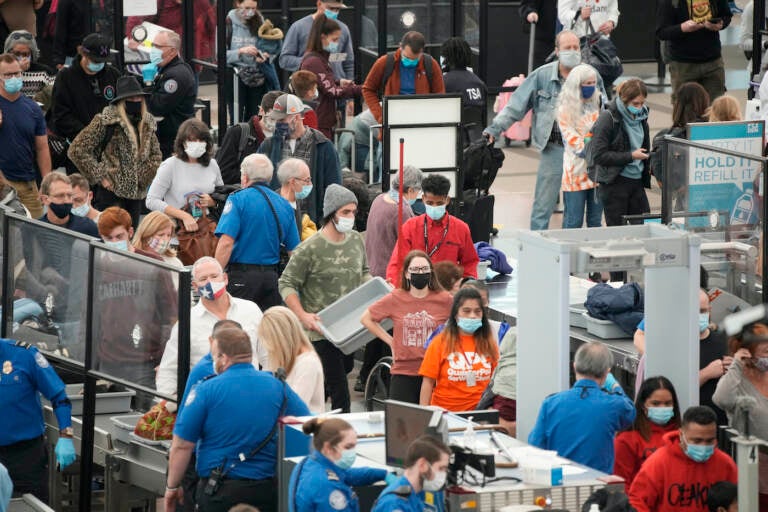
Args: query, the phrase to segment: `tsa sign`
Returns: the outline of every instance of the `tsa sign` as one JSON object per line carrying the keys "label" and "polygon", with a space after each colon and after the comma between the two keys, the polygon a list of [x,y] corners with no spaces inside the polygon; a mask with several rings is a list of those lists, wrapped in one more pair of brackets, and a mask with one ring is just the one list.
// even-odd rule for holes
{"label": "tsa sign", "polygon": [[[689,187],[688,212],[723,211],[729,212],[730,224],[753,224],[759,221],[758,203],[754,188],[761,167],[758,161],[722,153],[695,148],[691,148],[689,156]],[[765,133],[764,120],[714,123],[692,123],[688,125],[688,137],[691,141],[744,154],[760,157],[765,143]]]}

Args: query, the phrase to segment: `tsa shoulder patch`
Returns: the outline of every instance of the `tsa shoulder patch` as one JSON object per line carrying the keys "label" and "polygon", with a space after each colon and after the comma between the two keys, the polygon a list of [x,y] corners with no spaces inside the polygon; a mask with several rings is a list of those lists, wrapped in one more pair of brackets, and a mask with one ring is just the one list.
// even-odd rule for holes
{"label": "tsa shoulder patch", "polygon": [[187,406],[191,405],[194,401],[196,397],[196,390],[193,388],[190,392],[186,400],[184,405]]}
{"label": "tsa shoulder patch", "polygon": [[233,206],[231,199],[228,198],[223,209],[222,214],[227,214],[232,210]]}
{"label": "tsa shoulder patch", "polygon": [[171,94],[177,91],[178,89],[178,84],[176,80],[174,79],[169,79],[164,83],[163,87],[166,93],[171,93]]}
{"label": "tsa shoulder patch", "polygon": [[329,496],[329,503],[331,507],[335,510],[343,510],[347,508],[348,502],[346,497],[343,492],[337,489],[331,492]]}
{"label": "tsa shoulder patch", "polygon": [[35,355],[35,360],[38,366],[42,368],[47,368],[49,367],[49,363],[42,353],[38,352]]}

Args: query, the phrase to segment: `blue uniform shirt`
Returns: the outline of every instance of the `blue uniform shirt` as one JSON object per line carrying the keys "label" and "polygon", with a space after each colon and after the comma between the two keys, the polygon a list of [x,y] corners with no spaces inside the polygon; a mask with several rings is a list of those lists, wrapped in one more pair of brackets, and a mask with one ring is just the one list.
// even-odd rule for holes
{"label": "blue uniform shirt", "polygon": [[[233,238],[235,242],[230,259],[231,263],[266,265],[276,265],[280,258],[280,242],[291,252],[300,242],[293,208],[286,200],[267,186],[253,185],[247,188],[232,194],[228,198],[215,232],[216,236],[227,235]],[[273,213],[259,189],[267,195],[280,222],[282,237],[278,244],[278,230]]]}
{"label": "blue uniform shirt", "polygon": [[178,405],[178,417],[190,392],[201,382],[207,377],[214,375],[212,354],[209,351],[198,363],[194,365],[189,374],[185,387],[184,394]]}
{"label": "blue uniform shirt", "polygon": [[57,418],[59,428],[63,429],[71,426],[71,405],[65,391],[65,385],[43,355],[37,348],[25,345],[16,345],[14,341],[0,338],[0,410],[2,414],[0,421],[0,446],[5,446],[39,437],[44,433],[44,423],[39,393],[43,394],[52,404]]}
{"label": "blue uniform shirt", "polygon": [[529,444],[548,450],[556,450],[558,455],[608,474],[612,474],[614,458],[614,437],[617,432],[630,426],[635,419],[636,411],[633,403],[618,387],[612,392],[603,391],[594,380],[582,379],[577,381],[571,389],[548,396],[542,404],[536,423],[528,438]]}
{"label": "blue uniform shirt", "polygon": [[[286,406],[284,415],[303,416],[311,414],[306,405],[296,393],[269,373],[256,370],[250,362],[234,364],[220,375],[201,383],[189,392],[174,429],[174,434],[189,442],[198,443],[197,456],[197,474],[202,477],[207,477],[211,470],[223,463],[228,467],[236,461],[240,452],[247,456],[269,434],[280,414],[285,388]],[[260,452],[247,460],[237,463],[227,474],[229,478],[258,480],[274,477],[276,463],[276,435]]]}
{"label": "blue uniform shirt", "polygon": [[289,486],[289,499],[292,505],[289,510],[297,512],[332,512],[336,511],[359,512],[358,499],[351,487],[372,484],[378,481],[383,481],[387,475],[387,471],[382,469],[366,468],[352,468],[345,470],[340,468],[321,453],[315,451],[294,468],[292,473]]}
{"label": "blue uniform shirt", "polygon": [[385,488],[377,500],[372,512],[393,512],[397,511],[406,512],[421,512],[425,510],[424,495],[423,491],[418,493],[414,490],[411,484],[405,476],[401,476],[394,482]]}

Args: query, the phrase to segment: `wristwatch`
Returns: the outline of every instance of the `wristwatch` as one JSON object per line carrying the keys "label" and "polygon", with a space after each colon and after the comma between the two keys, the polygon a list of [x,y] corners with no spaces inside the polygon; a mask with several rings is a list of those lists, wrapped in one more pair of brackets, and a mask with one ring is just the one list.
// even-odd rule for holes
{"label": "wristwatch", "polygon": [[60,437],[71,438],[73,437],[74,432],[72,427],[68,427],[61,430],[60,429],[59,435]]}

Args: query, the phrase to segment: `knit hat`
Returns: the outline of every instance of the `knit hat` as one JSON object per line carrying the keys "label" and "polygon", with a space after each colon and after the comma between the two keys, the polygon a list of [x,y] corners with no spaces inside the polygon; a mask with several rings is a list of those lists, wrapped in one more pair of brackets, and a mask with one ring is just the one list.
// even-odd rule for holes
{"label": "knit hat", "polygon": [[326,188],[325,192],[323,208],[323,217],[328,217],[345,205],[352,203],[358,204],[357,198],[353,192],[343,186],[336,184],[332,184]]}
{"label": "knit hat", "polygon": [[281,29],[274,27],[271,21],[267,19],[258,29],[258,36],[263,39],[270,40],[282,40],[284,37],[283,31]]}
{"label": "knit hat", "polygon": [[38,59],[40,53],[34,36],[26,30],[15,30],[9,34],[4,43],[4,53],[10,53],[16,44],[22,44],[29,47],[32,57],[32,62]]}

